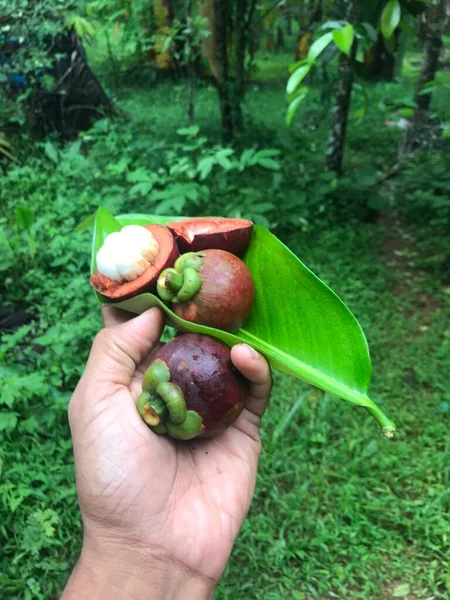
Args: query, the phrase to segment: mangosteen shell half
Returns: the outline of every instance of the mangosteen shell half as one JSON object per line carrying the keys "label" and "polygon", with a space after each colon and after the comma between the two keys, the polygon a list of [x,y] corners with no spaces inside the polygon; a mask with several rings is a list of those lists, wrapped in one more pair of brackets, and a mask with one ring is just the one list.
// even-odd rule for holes
{"label": "mangosteen shell half", "polygon": [[201,218],[184,219],[177,222],[168,222],[167,226],[172,232],[175,237],[181,253],[211,249],[218,249],[225,250],[237,255],[242,255],[246,250],[250,243],[253,232],[253,222],[245,219],[215,218],[199,217]]}
{"label": "mangosteen shell half", "polygon": [[161,272],[165,269],[172,266],[179,255],[179,251],[174,238],[170,230],[166,226],[155,224],[149,224],[144,227],[152,233],[159,245],[159,251],[155,262],[138,277],[134,280],[129,282],[122,282],[113,280],[103,275],[97,269],[90,278],[90,282],[93,288],[103,296],[111,300],[117,301],[121,301],[145,292],[155,293],[157,280]]}

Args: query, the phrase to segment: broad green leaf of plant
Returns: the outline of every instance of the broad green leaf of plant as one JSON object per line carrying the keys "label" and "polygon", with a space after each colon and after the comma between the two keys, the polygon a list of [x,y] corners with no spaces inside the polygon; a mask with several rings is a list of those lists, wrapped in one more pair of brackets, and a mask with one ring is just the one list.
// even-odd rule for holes
{"label": "broad green leaf of plant", "polygon": [[341,29],[337,29],[333,31],[333,39],[336,45],[344,54],[349,55],[351,50],[354,38],[354,29],[351,24],[347,24]]}
{"label": "broad green leaf of plant", "polygon": [[305,91],[296,96],[290,103],[287,110],[285,121],[288,126],[291,125],[296,112],[299,106],[303,100],[307,96],[308,88],[302,88],[307,91]]}
{"label": "broad green leaf of plant", "polygon": [[47,157],[51,160],[56,164],[59,162],[59,153],[57,147],[49,141],[47,141],[44,146],[44,151]]}
{"label": "broad green leaf of plant", "polygon": [[29,231],[33,225],[34,219],[33,214],[29,208],[25,206],[19,206],[15,208],[16,223],[19,229],[23,231]]}
{"label": "broad green leaf of plant", "polygon": [[330,44],[333,39],[333,32],[327,32],[321,36],[321,37],[314,41],[310,48],[308,52],[308,59],[312,62],[314,62],[324,49]]}
{"label": "broad green leaf of plant", "polygon": [[312,64],[308,64],[301,66],[291,74],[287,84],[286,90],[289,95],[295,92],[296,88],[300,83],[307,75],[312,68]]}
{"label": "broad green leaf of plant", "polygon": [[401,8],[399,0],[389,0],[382,12],[380,26],[381,24],[381,32],[384,38],[387,39],[391,38],[395,30],[398,26],[400,22],[401,18]]}
{"label": "broad green leaf of plant", "polygon": [[[243,259],[253,276],[256,290],[254,307],[243,327],[234,334],[185,321],[177,316],[156,296],[146,293],[115,304],[119,307],[137,314],[153,306],[160,306],[166,313],[169,323],[181,331],[207,334],[216,337],[231,346],[244,341],[266,356],[272,367],[338,396],[353,404],[365,407],[378,421],[387,437],[392,437],[396,426],[367,395],[371,377],[371,364],[366,339],[356,319],[338,296],[308,269],[279,239],[263,227],[255,226],[252,241]],[[91,272],[95,271],[95,256],[107,235],[128,224],[164,223],[173,218],[142,214],[121,215],[115,218],[102,208],[97,213],[93,242]],[[102,304],[108,300],[97,295]]]}

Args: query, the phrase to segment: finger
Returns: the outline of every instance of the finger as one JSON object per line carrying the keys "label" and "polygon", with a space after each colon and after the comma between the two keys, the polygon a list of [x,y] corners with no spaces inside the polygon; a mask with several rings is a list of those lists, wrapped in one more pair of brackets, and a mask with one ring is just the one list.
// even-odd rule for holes
{"label": "finger", "polygon": [[233,362],[236,367],[251,383],[249,396],[246,405],[247,409],[259,417],[263,415],[268,403],[273,384],[271,371],[268,362],[264,357],[249,346],[245,344],[238,344],[231,349],[231,357]]}
{"label": "finger", "polygon": [[112,327],[123,323],[128,321],[135,316],[134,314],[115,307],[110,305],[102,305],[101,311],[105,327]]}
{"label": "finger", "polygon": [[129,386],[137,367],[148,355],[159,340],[164,326],[164,315],[160,308],[153,308],[119,325],[112,326],[101,330],[94,341],[85,372],[85,379],[99,382]]}

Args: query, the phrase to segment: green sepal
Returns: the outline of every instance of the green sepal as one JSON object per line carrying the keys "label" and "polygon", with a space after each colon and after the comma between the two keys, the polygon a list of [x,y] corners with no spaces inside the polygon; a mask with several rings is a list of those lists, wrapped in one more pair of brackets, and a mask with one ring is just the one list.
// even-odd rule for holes
{"label": "green sepal", "polygon": [[179,386],[169,382],[162,382],[157,385],[156,390],[157,395],[163,400],[167,408],[169,415],[169,420],[175,424],[181,424],[186,418],[187,411],[184,396]]}
{"label": "green sepal", "polygon": [[167,427],[162,423],[158,424],[158,425],[150,427],[151,430],[155,433],[159,435],[163,435],[167,433]]}
{"label": "green sepal", "polygon": [[170,381],[170,372],[165,362],[157,358],[149,367],[145,373],[142,384],[143,390],[146,392],[154,393],[158,384],[164,382]]}
{"label": "green sepal", "polygon": [[196,411],[190,410],[187,413],[186,418],[182,424],[174,424],[169,421],[166,425],[168,434],[175,439],[183,440],[187,440],[195,438],[203,431],[203,424],[200,415]]}
{"label": "green sepal", "polygon": [[186,267],[183,272],[183,283],[181,288],[178,292],[176,297],[179,303],[185,303],[191,300],[197,293],[200,289],[202,285],[203,281],[201,277],[196,270],[191,267]]}

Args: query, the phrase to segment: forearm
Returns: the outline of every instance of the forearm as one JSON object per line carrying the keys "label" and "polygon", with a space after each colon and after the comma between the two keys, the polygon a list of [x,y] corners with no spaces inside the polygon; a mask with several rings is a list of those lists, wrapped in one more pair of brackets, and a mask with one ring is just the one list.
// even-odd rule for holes
{"label": "forearm", "polygon": [[119,556],[114,553],[100,554],[84,549],[81,556],[62,595],[61,600],[128,600],[174,600],[190,598],[188,600],[211,600],[214,589],[214,583],[207,578],[196,574],[180,565],[172,565],[169,561],[150,555],[145,555],[141,552],[128,553],[124,552]]}

